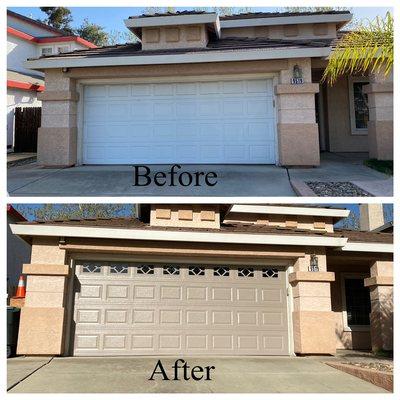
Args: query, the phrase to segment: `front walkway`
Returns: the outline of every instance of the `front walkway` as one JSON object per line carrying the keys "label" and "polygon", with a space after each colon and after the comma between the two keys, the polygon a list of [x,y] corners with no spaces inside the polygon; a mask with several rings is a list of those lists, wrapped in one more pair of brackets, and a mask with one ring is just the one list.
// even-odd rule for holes
{"label": "front walkway", "polygon": [[[31,357],[8,359],[8,388],[11,393],[86,393],[90,392],[103,393],[176,393],[189,392],[208,393],[212,392],[233,393],[302,393],[382,393],[386,391],[365,381],[326,365],[317,359],[282,357],[206,358],[185,358],[189,366],[216,366],[211,376],[211,381],[199,380],[164,381],[159,378],[153,381],[148,380],[159,358],[131,357],[95,357],[40,359],[42,366],[38,367],[39,359]],[[169,375],[175,358],[161,358],[164,367]],[[30,375],[21,381],[22,374]]]}
{"label": "front walkway", "polygon": [[[391,196],[393,181],[388,176],[364,166],[362,158],[349,155],[339,155],[329,153],[323,154],[320,168],[284,168],[268,165],[183,165],[181,171],[188,171],[192,173],[199,171],[215,171],[218,176],[218,184],[212,187],[204,185],[199,187],[161,186],[154,185],[138,187],[133,186],[133,168],[129,166],[81,166],[63,169],[44,169],[39,167],[34,163],[9,168],[7,185],[9,194],[13,196],[189,196],[202,196],[206,197],[215,196],[257,196],[261,197],[280,196],[296,196],[290,181],[340,181],[344,182],[353,181],[360,185],[364,184],[372,188],[378,188],[373,195]],[[170,166],[160,165],[151,166],[153,174],[158,171],[168,172]]]}

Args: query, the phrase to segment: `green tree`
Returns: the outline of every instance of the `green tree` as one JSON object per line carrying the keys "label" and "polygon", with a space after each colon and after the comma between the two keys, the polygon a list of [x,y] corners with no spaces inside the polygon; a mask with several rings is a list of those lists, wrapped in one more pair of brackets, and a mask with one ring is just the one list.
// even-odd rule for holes
{"label": "green tree", "polygon": [[122,32],[118,30],[112,30],[108,35],[108,40],[107,44],[109,45],[113,45],[127,43],[134,43],[138,41],[137,37],[130,31],[124,31]]}
{"label": "green tree", "polygon": [[324,72],[322,80],[327,81],[332,85],[341,76],[345,74],[362,74],[382,72],[386,75],[390,73],[393,67],[394,55],[394,33],[393,16],[389,11],[385,18],[377,17],[373,20],[367,20],[366,23],[360,23],[356,29],[347,33],[339,40],[329,58],[328,64]]}
{"label": "green tree", "polygon": [[103,27],[97,24],[88,22],[88,19],[84,19],[83,23],[79,28],[75,29],[75,33],[84,39],[89,41],[99,46],[103,46],[107,45],[109,40],[107,32],[105,32]]}
{"label": "green tree", "polygon": [[350,9],[346,7],[284,7],[285,12],[320,12],[339,11],[350,11]]}
{"label": "green tree", "polygon": [[136,215],[136,209],[135,205],[115,204],[43,204],[38,207],[34,207],[27,205],[14,205],[17,210],[28,219],[42,220],[47,221],[57,219],[68,219],[91,218],[109,218],[125,216],[132,217]]}
{"label": "green tree", "polygon": [[47,15],[47,19],[44,20],[45,23],[55,28],[60,29],[68,33],[72,33],[71,23],[73,19],[71,12],[68,8],[64,7],[40,7],[41,11]]}

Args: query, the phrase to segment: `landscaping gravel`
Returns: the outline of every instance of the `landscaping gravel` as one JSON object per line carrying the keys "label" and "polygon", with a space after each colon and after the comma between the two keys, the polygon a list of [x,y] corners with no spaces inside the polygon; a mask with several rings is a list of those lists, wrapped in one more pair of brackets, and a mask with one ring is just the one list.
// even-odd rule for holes
{"label": "landscaping gravel", "polygon": [[313,181],[305,182],[314,192],[318,197],[363,197],[372,196],[371,194],[363,190],[354,184],[350,182],[329,182]]}
{"label": "landscaping gravel", "polygon": [[393,364],[384,363],[376,362],[371,363],[351,362],[347,362],[343,364],[347,364],[359,367],[375,370],[383,372],[393,373]]}

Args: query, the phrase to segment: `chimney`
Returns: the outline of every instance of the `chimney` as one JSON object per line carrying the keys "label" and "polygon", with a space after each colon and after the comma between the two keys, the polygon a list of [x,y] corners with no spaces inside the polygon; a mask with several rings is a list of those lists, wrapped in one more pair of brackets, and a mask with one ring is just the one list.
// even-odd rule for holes
{"label": "chimney", "polygon": [[384,225],[384,221],[383,204],[360,204],[360,231],[371,231]]}

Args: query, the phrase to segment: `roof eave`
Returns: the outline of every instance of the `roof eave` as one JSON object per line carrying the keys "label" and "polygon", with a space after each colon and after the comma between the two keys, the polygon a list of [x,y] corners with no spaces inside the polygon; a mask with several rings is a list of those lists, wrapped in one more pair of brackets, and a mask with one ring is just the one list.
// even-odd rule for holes
{"label": "roof eave", "polygon": [[140,240],[186,242],[219,243],[242,244],[254,244],[288,246],[323,246],[336,248],[346,246],[347,238],[331,236],[313,236],[311,241],[309,235],[297,235],[236,232],[238,233],[214,232],[205,232],[146,229],[135,229],[99,227],[66,226],[54,225],[21,224],[11,224],[10,226],[13,233],[25,239],[33,236],[90,238],[107,239]]}
{"label": "roof eave", "polygon": [[287,48],[264,49],[260,48],[239,50],[223,50],[190,52],[182,54],[172,54],[129,56],[87,57],[83,55],[78,57],[47,57],[29,60],[24,63],[25,68],[41,71],[54,68],[73,68],[84,67],[138,65],[148,65],[179,64],[239,61],[266,60],[295,58],[308,57],[327,57],[331,51],[331,47],[323,47],[303,48],[299,47],[291,48]]}

